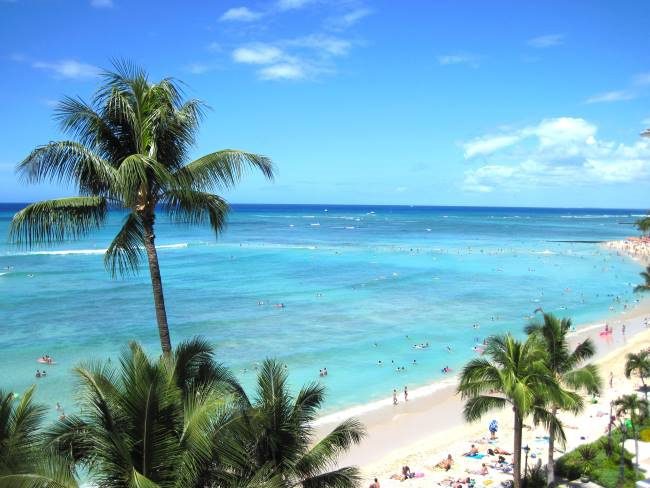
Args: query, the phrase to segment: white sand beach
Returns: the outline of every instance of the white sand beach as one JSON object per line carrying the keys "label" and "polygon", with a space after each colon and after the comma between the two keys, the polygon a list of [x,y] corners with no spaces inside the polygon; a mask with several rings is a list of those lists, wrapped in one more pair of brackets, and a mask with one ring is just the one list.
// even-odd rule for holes
{"label": "white sand beach", "polygon": [[[463,403],[456,391],[456,377],[411,392],[407,403],[401,394],[395,407],[389,397],[370,410],[352,409],[321,419],[318,428],[325,428],[347,416],[355,415],[367,426],[368,435],[361,445],[353,449],[339,461],[341,465],[354,464],[361,466],[366,487],[377,477],[382,486],[395,486],[401,482],[390,477],[401,473],[402,466],[407,466],[421,477],[406,481],[411,487],[422,487],[455,479],[470,476],[485,486],[510,477],[490,467],[488,476],[467,473],[480,470],[483,461],[489,466],[496,460],[496,456],[486,456],[481,459],[461,456],[475,443],[482,455],[497,447],[508,452],[512,452],[512,414],[508,411],[496,411],[487,415],[479,422],[467,424],[462,417]],[[606,432],[611,401],[624,393],[629,393],[638,387],[638,379],[625,379],[623,371],[626,354],[650,347],[650,329],[647,325],[650,318],[650,299],[643,299],[634,308],[606,322],[613,334],[601,335],[605,322],[579,326],[578,331],[572,334],[570,342],[574,345],[590,337],[597,345],[597,354],[593,362],[599,365],[604,384],[601,396],[592,402],[592,398],[585,398],[586,410],[578,416],[560,414],[567,431],[567,451],[580,444],[595,440]],[[530,446],[529,467],[538,462],[546,463],[548,447],[545,430],[528,425],[524,432],[523,444]],[[615,241],[604,245],[633,258],[643,264],[650,258],[650,242]],[[450,453],[455,461],[453,467],[448,473],[434,466]],[[499,429],[496,441],[488,442],[488,424],[493,419],[498,421]],[[610,387],[610,372],[612,376],[612,387]],[[556,451],[556,458],[562,454]]]}

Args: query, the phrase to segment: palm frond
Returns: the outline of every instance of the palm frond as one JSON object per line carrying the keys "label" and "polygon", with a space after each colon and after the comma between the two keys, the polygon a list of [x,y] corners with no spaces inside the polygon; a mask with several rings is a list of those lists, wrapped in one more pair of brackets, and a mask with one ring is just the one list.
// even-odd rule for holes
{"label": "palm frond", "polygon": [[193,188],[204,191],[212,188],[227,189],[235,185],[241,178],[248,168],[257,169],[268,179],[272,179],[274,175],[274,169],[271,160],[267,157],[248,152],[230,149],[226,149],[206,155],[188,164],[176,173],[177,180],[186,182]]}
{"label": "palm frond", "polygon": [[195,225],[209,224],[217,236],[220,234],[226,225],[229,207],[226,201],[217,195],[211,194],[189,189],[172,189],[165,192],[162,196],[162,201],[164,208],[169,214],[173,221]]}
{"label": "palm frond", "polygon": [[359,444],[366,434],[365,428],[359,420],[351,418],[338,425],[297,462],[295,470],[303,478],[309,478],[316,475],[326,469],[335,467],[338,456],[350,449],[354,444]]}
{"label": "palm frond", "polygon": [[492,410],[501,409],[507,405],[506,399],[501,397],[485,395],[481,395],[477,396],[473,396],[466,401],[463,412],[465,418],[469,423],[480,419],[485,414]]}
{"label": "palm frond", "polygon": [[320,474],[303,480],[301,484],[303,488],[354,488],[358,486],[361,480],[361,475],[357,467],[344,467],[339,469],[325,473]]}
{"label": "palm frond", "polygon": [[29,205],[14,215],[10,227],[10,240],[16,243],[26,245],[30,247],[38,243],[48,244],[81,237],[98,228],[104,223],[107,213],[106,200],[102,197],[82,196],[43,201]]}
{"label": "palm frond", "polygon": [[144,230],[141,218],[137,213],[131,212],[124,220],[122,227],[109,246],[104,256],[104,265],[113,277],[130,273],[136,273],[143,255],[142,246],[144,238]]}
{"label": "palm frond", "polygon": [[18,165],[17,172],[22,179],[29,183],[39,183],[45,181],[52,181],[58,183],[73,181],[78,188],[79,192],[83,194],[108,196],[115,177],[115,171],[108,161],[99,156],[84,144],[72,141],[62,141],[60,142],[52,142],[46,145],[37,147]]}

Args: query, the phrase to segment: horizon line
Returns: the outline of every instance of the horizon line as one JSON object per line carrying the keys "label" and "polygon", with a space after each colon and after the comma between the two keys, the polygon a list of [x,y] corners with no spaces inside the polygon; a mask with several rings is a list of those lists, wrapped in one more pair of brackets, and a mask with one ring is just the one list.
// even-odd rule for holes
{"label": "horizon line", "polygon": [[[650,214],[650,210],[646,208],[622,207],[616,207],[586,206],[582,207],[570,206],[559,206],[555,207],[549,206],[520,206],[498,205],[445,205],[423,204],[389,204],[367,203],[272,203],[250,202],[229,202],[229,206],[264,206],[296,206],[333,207],[339,206],[343,207],[394,207],[417,208],[472,208],[476,209],[480,208],[501,209],[537,209],[560,210],[632,210],[646,212]],[[0,201],[0,205],[29,205],[37,201],[25,202],[20,202]]]}

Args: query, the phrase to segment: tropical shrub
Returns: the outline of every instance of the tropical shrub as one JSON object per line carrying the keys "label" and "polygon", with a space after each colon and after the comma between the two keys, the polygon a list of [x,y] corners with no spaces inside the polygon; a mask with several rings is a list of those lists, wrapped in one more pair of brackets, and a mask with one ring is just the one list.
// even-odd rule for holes
{"label": "tropical shrub", "polygon": [[[588,473],[592,481],[606,488],[615,488],[619,486],[619,482],[621,447],[620,448],[621,434],[617,430],[612,432],[612,453],[609,457],[606,451],[607,441],[607,436],[603,436],[595,442],[583,445],[565,454],[556,461],[555,472],[558,476],[571,480],[579,479],[583,474]],[[634,488],[636,480],[643,479],[634,471],[632,461],[633,455],[625,450],[624,455],[625,476],[623,487],[628,488]],[[585,456],[587,450],[589,455]]]}

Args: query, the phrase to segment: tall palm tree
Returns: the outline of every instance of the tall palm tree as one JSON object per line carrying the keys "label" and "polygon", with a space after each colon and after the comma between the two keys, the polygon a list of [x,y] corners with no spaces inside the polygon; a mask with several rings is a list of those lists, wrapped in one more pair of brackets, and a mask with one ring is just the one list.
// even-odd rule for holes
{"label": "tall palm tree", "polygon": [[104,72],[104,81],[90,104],[76,98],[64,98],[55,112],[62,129],[72,136],[72,140],[48,143],[33,150],[16,168],[21,177],[31,184],[48,180],[74,184],[80,196],[43,201],[29,205],[15,215],[11,224],[10,235],[14,242],[30,246],[78,238],[104,225],[110,205],[126,211],[122,227],[109,246],[104,257],[105,266],[113,276],[136,272],[145,250],[149,268],[162,351],[167,355],[172,349],[155,240],[155,225],[158,209],[164,209],[173,220],[194,224],[208,224],[217,236],[224,227],[228,210],[227,202],[212,191],[231,187],[238,182],[247,168],[259,169],[268,179],[273,177],[273,163],[266,157],[243,151],[228,149],[210,153],[190,162],[189,157],[206,106],[199,100],[184,100],[178,84],[169,77],[153,84],[145,71],[127,63],[116,63],[114,72]]}
{"label": "tall palm tree", "polygon": [[637,427],[643,419],[647,418],[648,414],[648,401],[644,399],[640,399],[636,394],[630,394],[619,397],[614,401],[614,405],[617,409],[617,416],[624,414],[629,414],[632,428],[632,434],[635,441],[635,448],[636,466],[638,469],[639,456]]}
{"label": "tall palm tree", "polygon": [[357,486],[360,477],[356,467],[335,467],[338,456],[360,441],[365,434],[363,427],[357,419],[346,420],[337,426],[321,440],[314,444],[314,432],[312,424],[324,399],[324,387],[315,383],[304,386],[295,397],[290,394],[287,382],[287,372],[281,364],[273,360],[265,360],[258,375],[256,394],[248,409],[232,433],[244,443],[251,454],[246,463],[236,466],[236,472],[247,477],[247,471],[270,465],[279,474],[283,488],[299,486],[306,488],[345,488]]}
{"label": "tall palm tree", "polygon": [[[491,410],[511,406],[514,417],[513,476],[515,488],[521,488],[521,456],[523,423],[525,418],[549,402],[568,403],[567,396],[576,401],[580,400],[575,395],[562,391],[547,366],[547,353],[543,344],[536,335],[531,336],[524,342],[517,341],[511,334],[490,337],[483,357],[471,360],[462,370],[458,387],[458,391],[466,402],[464,408],[464,416],[467,421],[475,421]],[[544,403],[540,405],[540,399],[544,399]]]}
{"label": "tall palm tree", "polygon": [[630,378],[632,373],[636,373],[639,377],[642,383],[643,390],[646,402],[648,399],[648,393],[645,378],[650,375],[650,352],[646,351],[641,351],[638,353],[631,353],[627,354],[624,373],[627,378]]}
{"label": "tall palm tree", "polygon": [[[544,312],[542,322],[530,323],[525,330],[530,335],[537,334],[542,341],[548,353],[546,357],[548,370],[554,375],[555,379],[562,388],[575,391],[582,390],[592,393],[597,393],[601,387],[602,381],[597,367],[591,364],[580,366],[584,361],[592,357],[595,353],[595,346],[589,338],[578,344],[572,351],[566,338],[572,327],[571,319],[564,318],[560,320],[552,314]],[[577,411],[582,409],[582,401],[568,405],[550,404],[548,411],[550,416],[548,424],[549,428],[549,448],[547,466],[547,481],[549,485],[554,485],[554,449],[555,441],[558,436],[562,442],[565,437],[561,431],[561,424],[557,418],[557,412],[561,408]],[[545,416],[546,408],[537,411],[541,421]],[[571,399],[570,395],[564,398]]]}
{"label": "tall palm tree", "polygon": [[228,445],[225,432],[237,414],[241,390],[228,371],[213,362],[211,349],[204,341],[193,340],[180,344],[173,355],[164,355],[155,361],[150,360],[139,345],[132,343],[122,355],[119,368],[115,370],[108,364],[93,363],[75,368],[80,384],[81,415],[67,417],[46,433],[47,445],[68,457],[71,463],[88,471],[91,482],[100,487],[180,487],[224,487],[265,486],[273,482],[271,469],[261,469],[231,483],[225,483],[226,475],[220,476],[222,466],[231,455],[244,456],[237,444]]}

